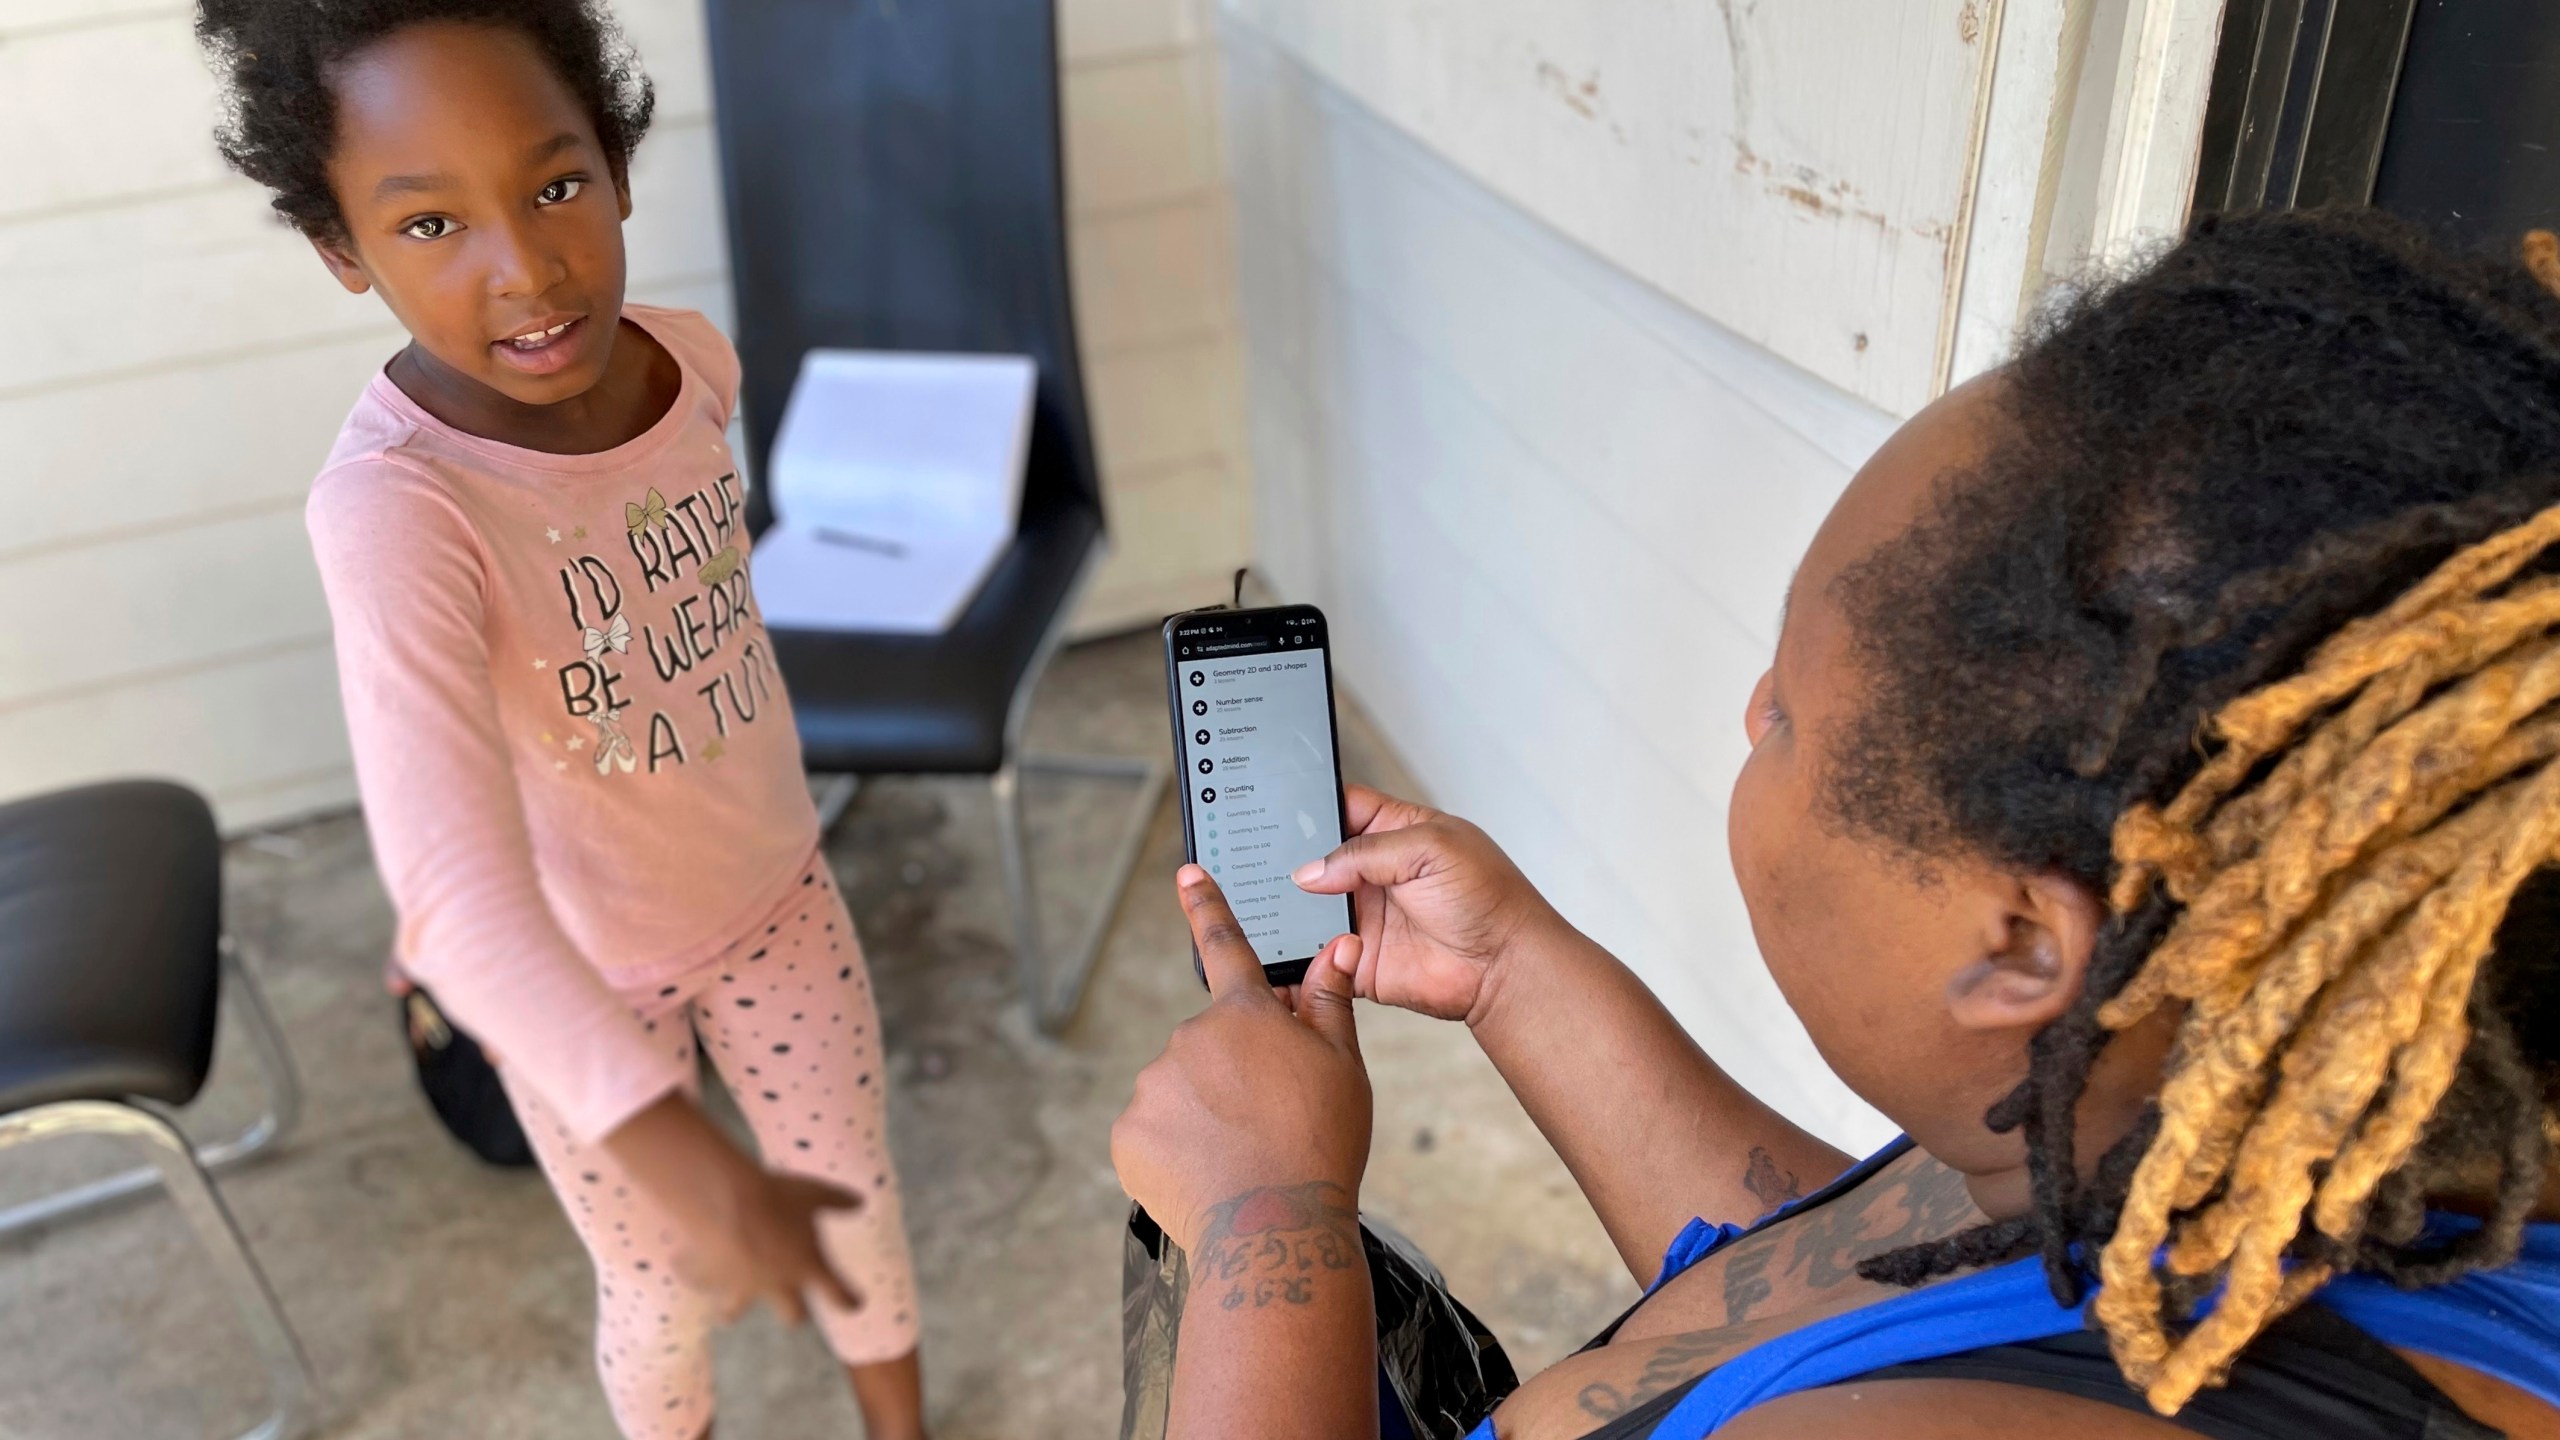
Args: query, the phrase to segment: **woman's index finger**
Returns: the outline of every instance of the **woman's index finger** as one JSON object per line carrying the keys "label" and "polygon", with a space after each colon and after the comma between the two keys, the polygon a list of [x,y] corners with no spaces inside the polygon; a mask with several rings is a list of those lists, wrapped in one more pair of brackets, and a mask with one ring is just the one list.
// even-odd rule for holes
{"label": "woman's index finger", "polygon": [[1343,792],[1348,834],[1356,835],[1365,832],[1381,810],[1390,803],[1390,797],[1371,787],[1356,782],[1345,785]]}
{"label": "woman's index finger", "polygon": [[1271,987],[1258,958],[1217,885],[1202,867],[1191,863],[1176,873],[1181,900],[1201,959],[1204,976],[1214,998],[1223,999],[1234,993],[1263,997],[1266,1003],[1273,1003]]}
{"label": "woman's index finger", "polygon": [[1346,837],[1353,837],[1381,831],[1400,829],[1430,818],[1433,812],[1424,807],[1365,785],[1353,783],[1344,787],[1344,802],[1347,822]]}

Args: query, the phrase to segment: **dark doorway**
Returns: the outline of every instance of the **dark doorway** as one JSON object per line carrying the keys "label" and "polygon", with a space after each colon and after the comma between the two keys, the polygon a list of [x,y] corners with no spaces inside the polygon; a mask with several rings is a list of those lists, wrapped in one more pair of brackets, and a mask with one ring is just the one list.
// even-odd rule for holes
{"label": "dark doorway", "polygon": [[2424,222],[2465,245],[2510,246],[2527,230],[2560,226],[2560,8],[2545,0],[2422,0],[2412,27],[2373,195],[2375,204]]}
{"label": "dark doorway", "polygon": [[2204,132],[2195,200],[2196,213],[2367,202],[2423,222],[2461,247],[2510,249],[2526,229],[2560,227],[2560,7],[2547,0],[2229,0]]}

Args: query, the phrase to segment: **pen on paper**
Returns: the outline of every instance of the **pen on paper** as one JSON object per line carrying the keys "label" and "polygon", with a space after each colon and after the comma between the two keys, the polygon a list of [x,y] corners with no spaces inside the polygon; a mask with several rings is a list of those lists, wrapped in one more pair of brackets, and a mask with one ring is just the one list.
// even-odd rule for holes
{"label": "pen on paper", "polygon": [[892,541],[841,530],[821,527],[814,530],[815,538],[830,544],[873,552],[890,558],[903,559],[908,555],[907,547]]}

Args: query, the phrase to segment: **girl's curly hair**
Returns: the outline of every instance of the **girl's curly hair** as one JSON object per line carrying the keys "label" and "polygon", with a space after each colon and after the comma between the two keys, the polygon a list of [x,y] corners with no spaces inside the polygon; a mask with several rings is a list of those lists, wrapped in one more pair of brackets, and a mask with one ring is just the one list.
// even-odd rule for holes
{"label": "girl's curly hair", "polygon": [[346,225],[325,173],[335,140],[335,100],[331,70],[370,45],[413,25],[441,22],[509,27],[530,38],[587,111],[619,184],[651,120],[655,95],[637,56],[608,12],[591,0],[198,0],[195,33],[221,78],[225,113],[215,138],[231,167],[274,191],[273,208],[296,229],[315,239],[343,240]]}

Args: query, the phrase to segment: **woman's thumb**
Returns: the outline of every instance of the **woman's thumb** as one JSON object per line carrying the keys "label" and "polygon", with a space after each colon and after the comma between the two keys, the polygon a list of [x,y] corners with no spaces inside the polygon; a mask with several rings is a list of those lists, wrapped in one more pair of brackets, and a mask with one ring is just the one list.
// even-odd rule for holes
{"label": "woman's thumb", "polygon": [[1356,1056],[1359,1048],[1354,1009],[1354,977],[1363,941],[1355,934],[1342,936],[1325,949],[1307,969],[1298,990],[1298,1012],[1301,1019],[1342,1052]]}

